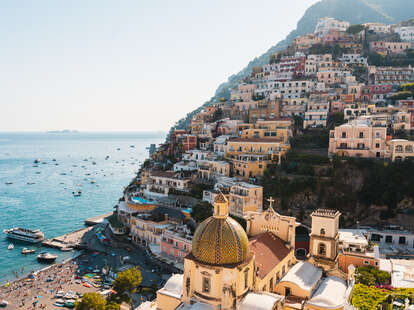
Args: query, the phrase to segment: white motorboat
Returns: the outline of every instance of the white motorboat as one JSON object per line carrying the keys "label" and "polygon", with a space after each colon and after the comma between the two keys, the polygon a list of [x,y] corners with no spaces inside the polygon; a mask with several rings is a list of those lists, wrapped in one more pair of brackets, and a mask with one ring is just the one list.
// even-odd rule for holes
{"label": "white motorboat", "polygon": [[35,250],[33,249],[23,248],[21,252],[21,254],[31,254],[35,253]]}
{"label": "white motorboat", "polygon": [[9,243],[8,250],[13,250],[14,249],[14,245],[11,243],[10,245]]}

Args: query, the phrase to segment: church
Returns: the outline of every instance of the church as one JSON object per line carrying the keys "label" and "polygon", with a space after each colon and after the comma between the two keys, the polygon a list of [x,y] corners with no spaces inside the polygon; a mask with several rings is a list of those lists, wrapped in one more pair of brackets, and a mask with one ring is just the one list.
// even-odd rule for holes
{"label": "church", "polygon": [[229,203],[224,194],[218,194],[214,201],[214,214],[199,225],[196,230],[192,242],[192,251],[184,258],[184,274],[174,274],[158,292],[156,300],[140,304],[138,310],[191,310],[238,309],[243,310],[252,309],[261,310],[306,309],[314,310],[323,309],[346,309],[353,287],[353,268],[346,274],[339,270],[337,262],[338,234],[340,212],[336,211],[319,209],[312,213],[312,230],[310,236],[310,251],[306,260],[296,260],[295,255],[295,229],[297,225],[295,217],[281,216],[271,208],[263,212],[250,212],[246,217],[246,230],[235,220],[229,216]]}

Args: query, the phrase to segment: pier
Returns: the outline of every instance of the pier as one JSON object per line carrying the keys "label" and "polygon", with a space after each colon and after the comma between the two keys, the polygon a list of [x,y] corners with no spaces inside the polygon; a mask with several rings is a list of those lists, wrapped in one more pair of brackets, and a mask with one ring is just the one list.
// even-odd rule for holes
{"label": "pier", "polygon": [[46,240],[42,242],[42,245],[48,247],[56,248],[62,251],[73,249],[78,249],[82,247],[81,244],[82,239],[85,233],[89,232],[93,227],[86,227],[64,235]]}
{"label": "pier", "polygon": [[84,222],[86,226],[91,226],[102,223],[105,218],[113,214],[113,212],[110,212],[108,213],[94,217],[86,219]]}

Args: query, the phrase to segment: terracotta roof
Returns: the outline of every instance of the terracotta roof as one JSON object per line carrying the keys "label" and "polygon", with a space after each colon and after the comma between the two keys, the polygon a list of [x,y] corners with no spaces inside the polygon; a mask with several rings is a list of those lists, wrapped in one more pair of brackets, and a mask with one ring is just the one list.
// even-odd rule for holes
{"label": "terracotta roof", "polygon": [[291,249],[289,249],[284,241],[271,232],[265,232],[261,234],[251,238],[250,240],[250,250],[255,256],[255,260],[256,264],[259,268],[258,272],[258,276],[262,279],[278,264],[290,253]]}

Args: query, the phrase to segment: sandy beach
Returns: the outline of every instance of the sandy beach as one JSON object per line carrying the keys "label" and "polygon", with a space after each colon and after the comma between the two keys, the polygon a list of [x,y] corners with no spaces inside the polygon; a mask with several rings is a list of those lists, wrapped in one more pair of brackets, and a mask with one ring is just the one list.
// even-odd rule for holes
{"label": "sandy beach", "polygon": [[9,304],[6,309],[56,309],[57,307],[52,305],[56,300],[54,297],[58,291],[63,291],[66,293],[70,291],[77,293],[83,294],[87,292],[95,292],[100,290],[79,279],[76,279],[79,268],[79,262],[84,258],[84,254],[74,259],[60,264],[55,264],[36,273],[32,276],[17,280],[13,282],[7,287],[3,285],[0,290],[0,300],[5,299]]}

